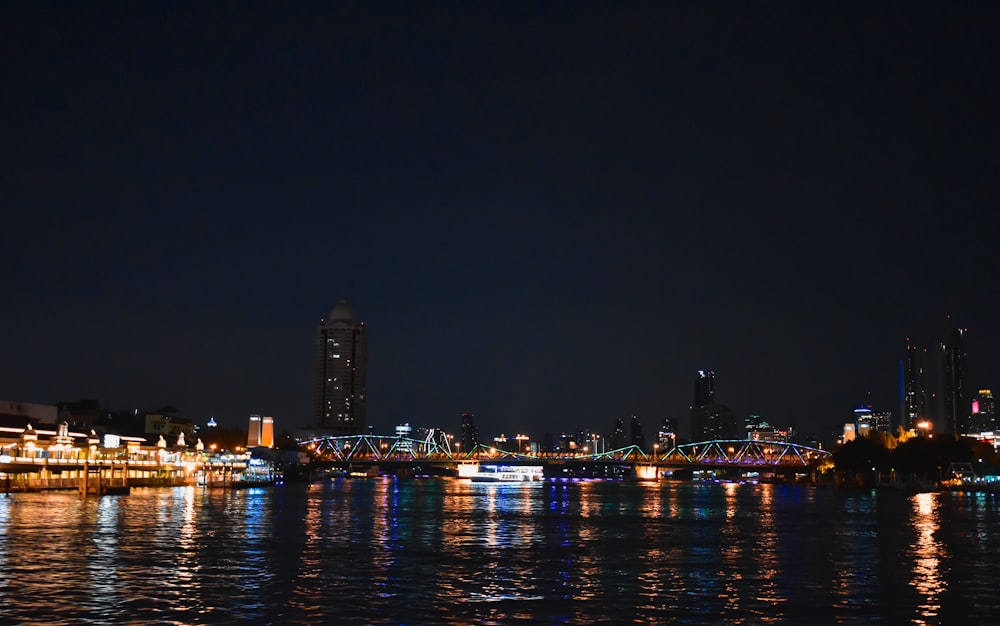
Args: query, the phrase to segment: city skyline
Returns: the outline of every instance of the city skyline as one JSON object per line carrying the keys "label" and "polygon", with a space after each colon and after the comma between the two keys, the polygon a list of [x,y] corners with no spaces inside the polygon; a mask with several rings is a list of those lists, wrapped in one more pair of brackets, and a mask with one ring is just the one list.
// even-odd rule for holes
{"label": "city skyline", "polygon": [[0,398],[39,403],[94,397],[111,409],[173,405],[189,418],[243,428],[250,413],[274,416],[276,431],[306,426],[314,414],[316,320],[346,297],[370,329],[366,421],[381,432],[403,422],[458,429],[461,413],[475,413],[479,431],[608,429],[615,419],[638,415],[649,433],[666,417],[688,428],[694,371],[716,372],[716,397],[736,413],[821,436],[866,402],[901,416],[900,367],[907,337],[934,353],[953,328],[964,327],[968,394],[1000,385],[1000,329],[994,318],[998,270],[990,239],[996,231],[999,89],[992,9],[972,6],[791,8],[766,15],[755,8],[583,3],[569,11],[548,5],[198,6],[11,5],[6,59],[0,194],[7,209]]}
{"label": "city skyline", "polygon": [[[949,432],[964,435],[994,428],[995,408],[990,389],[981,388],[971,397],[968,388],[964,340],[967,329],[954,327],[945,341],[939,343],[936,385],[928,383],[927,348],[920,349],[908,336],[899,366],[899,413],[885,406],[871,404],[870,395],[846,411],[826,431],[803,431],[793,423],[773,423],[773,429],[795,429],[794,439],[808,438],[828,442],[846,422],[859,422],[858,412],[876,412],[885,418],[885,424],[871,429],[894,434],[900,426],[915,431]],[[340,299],[326,318],[321,319],[316,342],[314,412],[306,425],[291,423],[284,426],[283,431],[329,436],[373,433],[388,434],[404,423],[410,428],[442,429],[459,434],[460,441],[468,443],[467,425],[473,423],[474,414],[462,412],[458,428],[448,419],[410,424],[410,420],[401,420],[377,430],[367,424],[367,329],[346,299]],[[690,441],[718,439],[743,438],[745,429],[767,420],[754,412],[739,416],[715,397],[716,373],[708,368],[695,371],[691,408],[683,420],[667,416],[656,421],[682,424],[680,430],[673,426],[674,435]],[[572,436],[584,431],[613,441],[622,426],[622,416],[614,416],[617,430],[607,429],[608,424],[581,424],[554,430],[538,423],[531,428],[511,428],[504,424],[490,424],[493,429],[482,441],[516,431],[526,433],[536,442],[560,433]],[[274,440],[273,417],[263,417],[267,429],[262,429],[260,414],[250,414],[250,441]],[[650,422],[650,416],[626,415],[631,421],[631,432],[642,432],[642,421]],[[987,416],[990,424],[978,429],[976,420]],[[200,419],[185,415],[196,422],[214,422],[214,416]],[[82,399],[88,405],[100,406],[100,399]],[[55,408],[61,411],[65,402],[57,402]],[[335,406],[346,412],[337,415]]]}

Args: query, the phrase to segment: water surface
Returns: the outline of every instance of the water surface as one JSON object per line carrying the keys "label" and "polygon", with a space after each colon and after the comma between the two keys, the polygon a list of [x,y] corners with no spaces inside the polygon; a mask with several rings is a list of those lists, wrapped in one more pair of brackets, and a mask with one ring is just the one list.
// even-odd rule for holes
{"label": "water surface", "polygon": [[5,623],[213,623],[386,624],[645,623],[724,624],[989,623],[1000,613],[999,500],[994,494],[850,492],[793,485],[624,482],[546,482],[520,485],[483,484],[454,479],[370,479],[232,491],[189,487],[133,490],[132,495],[83,498],[70,492],[0,495],[0,599]]}

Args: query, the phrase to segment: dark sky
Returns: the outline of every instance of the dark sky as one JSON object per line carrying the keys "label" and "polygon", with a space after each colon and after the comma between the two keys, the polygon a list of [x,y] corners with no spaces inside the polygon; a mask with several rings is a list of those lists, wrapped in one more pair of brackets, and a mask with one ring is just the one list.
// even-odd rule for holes
{"label": "dark sky", "polygon": [[1,7],[0,169],[3,237],[0,398],[41,403],[95,396],[108,408],[177,406],[185,416],[243,427],[250,411],[274,414],[279,431],[310,422],[315,327],[341,297],[349,300],[370,330],[369,420],[380,433],[403,421],[457,430],[460,412],[476,412],[482,434],[612,428],[615,418],[636,414],[652,431],[664,416],[680,418],[685,433],[697,368],[717,372],[717,396],[742,418],[751,413],[819,435],[831,431],[863,400],[898,413],[898,362],[907,336],[933,348],[956,323],[967,327],[970,384],[1000,387],[997,206],[1000,199],[998,11],[991,3],[888,4],[738,3],[603,2],[105,3],[8,2]]}

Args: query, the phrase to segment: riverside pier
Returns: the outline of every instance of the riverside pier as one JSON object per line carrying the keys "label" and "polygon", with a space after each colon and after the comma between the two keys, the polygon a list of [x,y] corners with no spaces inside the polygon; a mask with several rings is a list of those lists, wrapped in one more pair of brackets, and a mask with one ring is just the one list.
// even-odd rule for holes
{"label": "riverside pier", "polygon": [[78,490],[82,496],[125,493],[132,487],[157,486],[202,485],[212,487],[232,487],[269,482],[272,478],[269,464],[255,463],[249,452],[238,453],[206,451],[199,441],[195,446],[187,446],[181,437],[176,446],[168,446],[161,436],[157,444],[149,446],[144,438],[109,435],[102,440],[93,431],[89,434],[70,432],[66,424],[62,422],[55,431],[34,428],[30,425],[21,431],[9,428],[0,429],[0,493],[49,490]]}

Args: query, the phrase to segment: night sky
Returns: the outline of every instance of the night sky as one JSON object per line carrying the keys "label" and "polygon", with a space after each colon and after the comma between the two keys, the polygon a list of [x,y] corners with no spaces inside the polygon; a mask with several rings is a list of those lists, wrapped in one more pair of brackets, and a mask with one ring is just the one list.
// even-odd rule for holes
{"label": "night sky", "polygon": [[244,428],[249,412],[273,414],[279,431],[310,423],[317,323],[344,297],[369,328],[369,422],[381,433],[403,421],[458,430],[460,412],[475,412],[483,435],[613,429],[614,419],[637,414],[650,433],[665,416],[678,418],[686,434],[696,369],[715,370],[717,398],[735,411],[822,436],[842,424],[861,401],[898,413],[898,365],[908,336],[933,350],[953,325],[967,326],[970,385],[1000,387],[997,210],[1000,199],[1000,47],[998,10],[989,3],[830,4],[826,13],[809,3],[418,2],[304,3],[6,3],[1,7],[0,172],[3,236],[0,399],[45,403],[96,396],[107,409],[177,407],[184,416]]}

